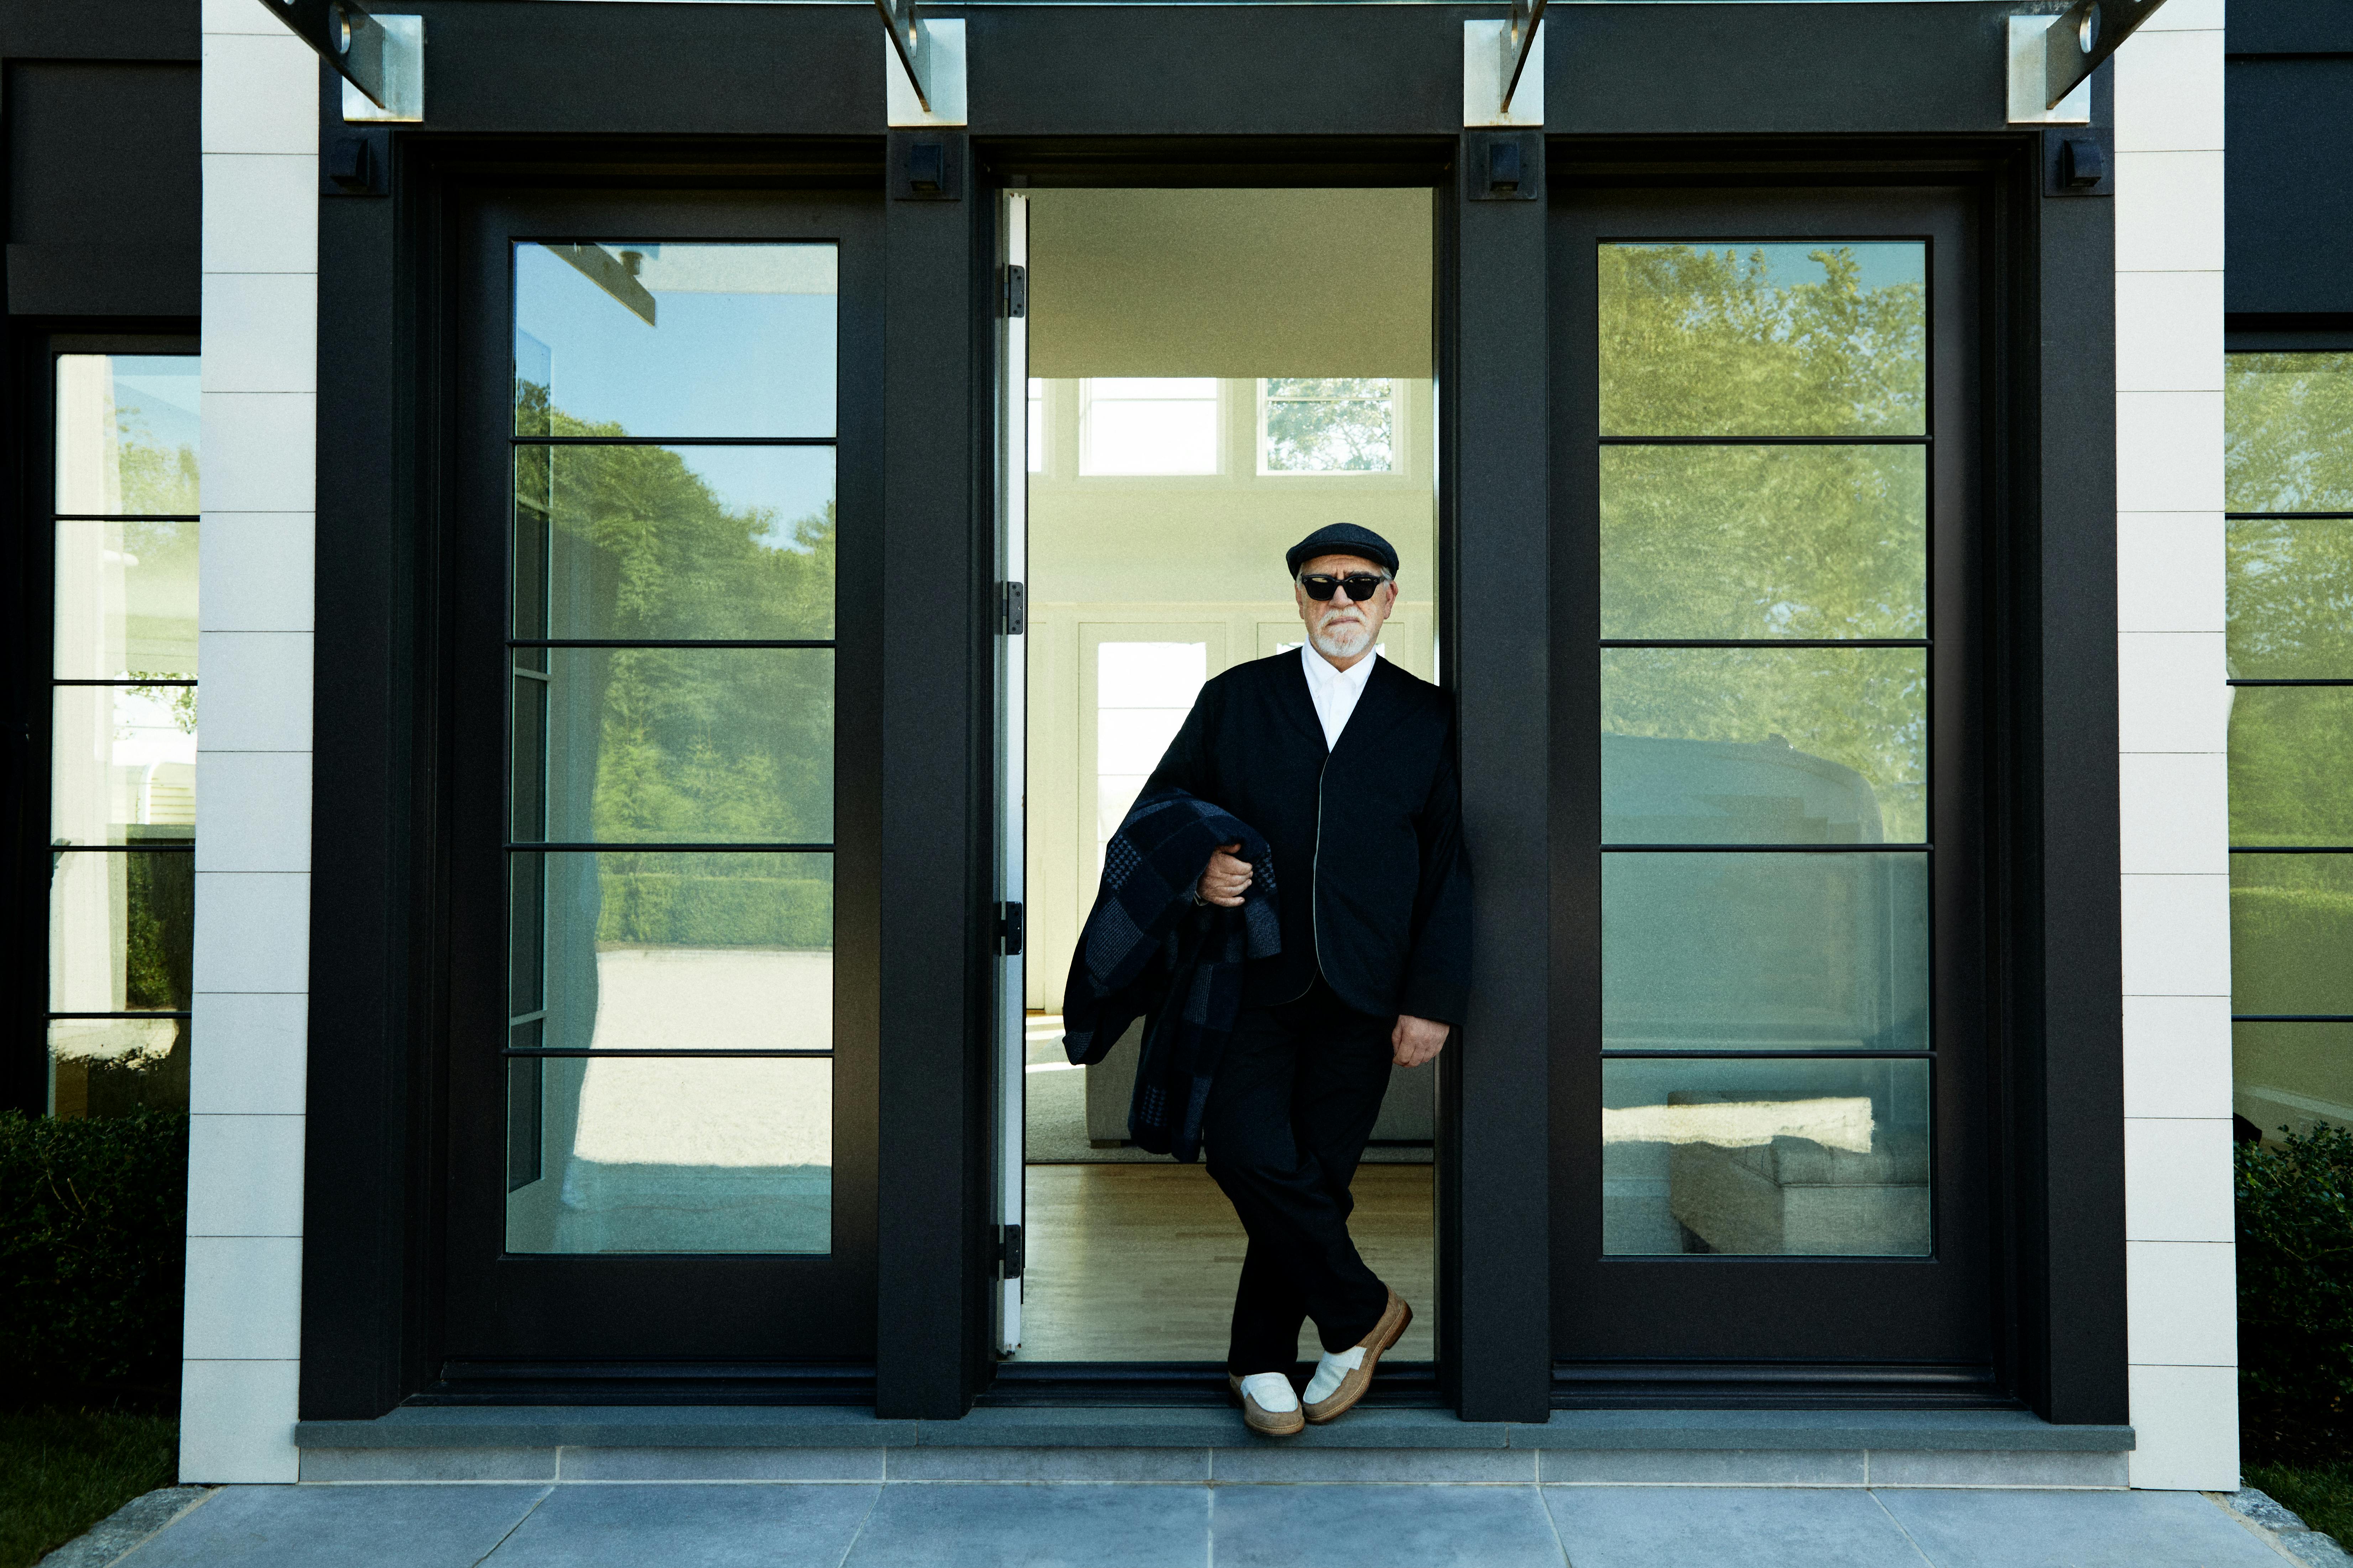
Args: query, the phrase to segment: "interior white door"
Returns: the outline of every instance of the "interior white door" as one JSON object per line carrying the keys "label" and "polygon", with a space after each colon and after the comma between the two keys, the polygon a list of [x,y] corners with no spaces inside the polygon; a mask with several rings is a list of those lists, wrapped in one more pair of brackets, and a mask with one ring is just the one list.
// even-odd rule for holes
{"label": "interior white door", "polygon": [[[1028,371],[1027,271],[1027,197],[1008,193],[1002,216],[998,305],[1000,382],[997,405],[999,445],[998,572],[1005,618],[997,640],[997,899],[1008,934],[1021,932],[1027,922],[1017,914],[1026,905],[1027,688],[1026,607],[1028,499],[1031,416]],[[997,1035],[996,1176],[997,1222],[1006,1244],[999,1287],[998,1350],[1008,1354],[1021,1341],[1026,1038],[1024,942],[1001,942],[997,980]]]}

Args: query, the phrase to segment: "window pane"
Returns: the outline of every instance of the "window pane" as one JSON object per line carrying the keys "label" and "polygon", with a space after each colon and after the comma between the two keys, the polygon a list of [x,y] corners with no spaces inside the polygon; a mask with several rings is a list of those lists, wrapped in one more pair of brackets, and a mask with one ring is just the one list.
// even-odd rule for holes
{"label": "window pane", "polygon": [[2353,520],[2233,519],[2227,522],[2229,668],[2232,677],[2251,679],[2353,679]]}
{"label": "window pane", "polygon": [[54,845],[99,845],[190,839],[195,825],[196,689],[190,686],[61,686],[53,688],[51,841]]}
{"label": "window pane", "polygon": [[1737,1049],[1801,1045],[1809,1048],[1914,1050],[1928,1047],[1928,858],[1925,852],[1661,853],[1609,853],[1603,858],[1603,1044],[1612,1049]]}
{"label": "window pane", "polygon": [[676,436],[825,437],[835,431],[837,250],[832,245],[695,244],[607,241],[573,245],[522,244],[515,247],[517,434]]}
{"label": "window pane", "polygon": [[1331,378],[1269,378],[1263,382],[1263,469],[1271,473],[1385,472],[1395,468],[1392,384],[1385,380]]}
{"label": "window pane", "polygon": [[532,1044],[549,1048],[694,1051],[830,1049],[832,1041],[832,858],[825,854],[554,852],[516,854],[512,909],[513,992],[519,1015],[545,1010]]}
{"label": "window pane", "polygon": [[2353,855],[2235,855],[2231,857],[2232,987],[2233,1011],[2246,1015],[2353,1015]]}
{"label": "window pane", "polygon": [[193,521],[79,520],[57,523],[53,674],[62,679],[115,679],[132,675],[193,678],[196,672],[197,523]]}
{"label": "window pane", "polygon": [[188,1020],[157,1019],[52,1020],[48,1026],[49,1075],[48,1113],[66,1119],[126,1115],[142,1110],[186,1110],[189,1076]]}
{"label": "window pane", "polygon": [[1212,378],[1100,378],[1083,381],[1083,417],[1080,472],[1088,476],[1163,476],[1214,474],[1219,471],[1217,381]]}
{"label": "window pane", "polygon": [[2353,1025],[2312,1023],[2271,1024],[2234,1023],[2234,1108],[2269,1138],[2276,1138],[2284,1128],[2301,1133],[2322,1122],[2353,1127]]}
{"label": "window pane", "polygon": [[1918,447],[1611,447],[1601,448],[1601,635],[1611,639],[1913,637],[1926,635],[1926,452]]}
{"label": "window pane", "polygon": [[[549,658],[544,751],[514,755],[516,828],[523,832],[543,797],[547,835],[557,842],[828,842],[832,835],[834,653],[825,650],[684,648],[553,649]],[[535,717],[518,712],[518,738],[527,740]],[[518,700],[527,700],[528,678],[517,678]]]}
{"label": "window pane", "polygon": [[2229,742],[2231,840],[2241,845],[2353,845],[2353,688],[2239,688],[2232,690]]}
{"label": "window pane", "polygon": [[2232,511],[2353,510],[2353,353],[2233,353],[2226,356],[2226,508]]}
{"label": "window pane", "polygon": [[1600,428],[1604,435],[1917,435],[1926,430],[1926,245],[1908,242],[1752,242],[1605,244],[1599,247]]}
{"label": "window pane", "polygon": [[67,851],[56,854],[49,897],[49,1011],[53,1013],[184,1011],[189,1007],[194,898],[194,856],[186,851]]}
{"label": "window pane", "polygon": [[507,1247],[517,1253],[824,1253],[830,1250],[832,1063],[824,1059],[678,1059],[556,1058],[535,1071],[510,1074],[509,1182],[537,1170],[538,1178],[516,1183],[507,1198]]}
{"label": "window pane", "polygon": [[1096,731],[1096,835],[1099,870],[1101,855],[1182,725],[1207,676],[1207,644],[1198,642],[1103,642],[1097,645]]}
{"label": "window pane", "polygon": [[831,447],[755,447],[568,446],[517,448],[516,636],[679,640],[828,638],[833,636],[835,591],[834,453]]}
{"label": "window pane", "polygon": [[66,354],[57,357],[55,510],[65,515],[195,514],[199,511],[200,410],[198,358],[192,356]]}
{"label": "window pane", "polygon": [[1611,842],[1863,843],[1926,841],[1926,651],[1922,649],[1607,649],[1602,652],[1604,838]]}
{"label": "window pane", "polygon": [[1615,1256],[1673,1254],[1927,1256],[1932,1246],[1928,1067],[1926,1061],[1618,1060],[1603,1065],[1604,1253]]}

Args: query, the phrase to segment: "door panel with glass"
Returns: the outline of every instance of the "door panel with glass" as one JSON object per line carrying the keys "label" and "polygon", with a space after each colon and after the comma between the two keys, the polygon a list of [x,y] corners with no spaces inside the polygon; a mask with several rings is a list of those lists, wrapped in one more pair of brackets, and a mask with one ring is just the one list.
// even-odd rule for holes
{"label": "door panel with glass", "polygon": [[1962,193],[1778,193],[1577,194],[1556,213],[1556,463],[1562,480],[1556,687],[1562,748],[1556,886],[1590,947],[1561,975],[1556,1083],[1556,1355],[1589,1369],[1621,1361],[1873,1363],[1968,1381],[1992,1363],[1983,1086],[1990,1067],[1973,936],[1979,914],[1974,626],[1978,544],[1972,221]]}
{"label": "door panel with glass", "polygon": [[871,541],[871,276],[877,264],[871,213],[846,204],[715,197],[664,202],[484,201],[469,225],[460,427],[458,818],[450,1062],[453,1165],[448,1350],[451,1359],[827,1360],[871,1354],[872,1171],[871,930],[844,918],[844,886],[871,876],[871,749],[835,696],[860,676],[872,613],[857,592]]}

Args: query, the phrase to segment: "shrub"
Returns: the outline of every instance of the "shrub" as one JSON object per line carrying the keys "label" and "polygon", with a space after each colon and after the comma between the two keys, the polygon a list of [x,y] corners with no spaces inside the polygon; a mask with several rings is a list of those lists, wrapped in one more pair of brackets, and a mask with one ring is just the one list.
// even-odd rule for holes
{"label": "shrub", "polygon": [[2303,1462],[2339,1457],[2353,1438],[2353,1131],[2325,1125],[2271,1147],[2242,1143],[2237,1152],[2236,1211],[2242,1426],[2249,1460]]}
{"label": "shrub", "polygon": [[145,1110],[121,1117],[80,1119],[28,1118],[16,1111],[0,1111],[0,1374],[14,1397],[74,1397],[164,1406],[176,1395],[180,1352],[186,1199],[187,1117]]}

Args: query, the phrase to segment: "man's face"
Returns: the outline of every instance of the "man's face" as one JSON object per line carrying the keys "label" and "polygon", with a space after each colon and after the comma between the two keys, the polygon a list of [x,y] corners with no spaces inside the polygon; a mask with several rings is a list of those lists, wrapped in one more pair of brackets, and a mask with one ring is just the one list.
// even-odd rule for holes
{"label": "man's face", "polygon": [[[1329,659],[1351,660],[1373,647],[1394,605],[1397,590],[1394,581],[1385,580],[1366,602],[1356,602],[1344,587],[1324,601],[1314,600],[1300,583],[1294,581],[1294,596],[1312,645]],[[1303,564],[1299,576],[1325,575],[1339,578],[1367,573],[1387,580],[1388,571],[1378,563],[1356,555],[1333,554],[1313,558]]]}

